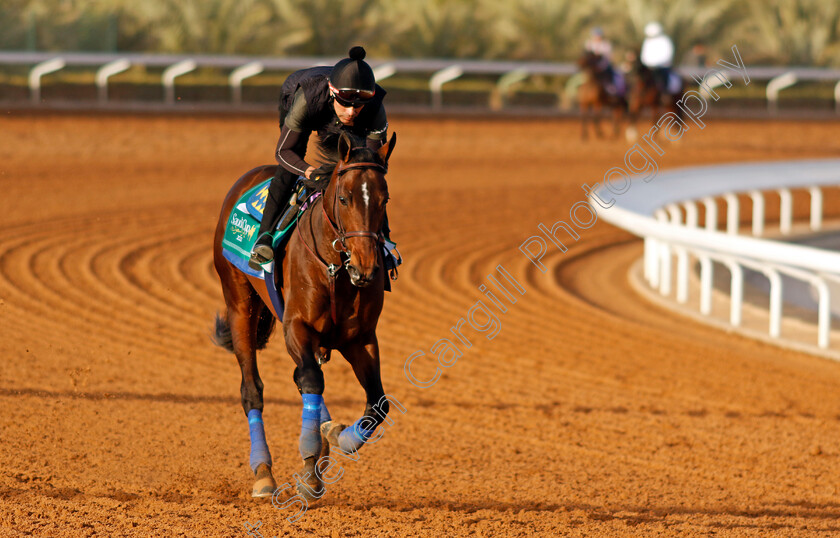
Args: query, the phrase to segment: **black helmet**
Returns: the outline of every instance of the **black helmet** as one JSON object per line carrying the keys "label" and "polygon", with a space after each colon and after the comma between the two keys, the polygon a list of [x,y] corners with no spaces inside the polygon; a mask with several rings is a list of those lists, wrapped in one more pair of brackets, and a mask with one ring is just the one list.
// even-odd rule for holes
{"label": "black helmet", "polygon": [[353,46],[349,52],[349,57],[341,60],[334,66],[329,77],[329,84],[337,101],[344,106],[363,105],[375,95],[375,79],[372,69],[364,60],[366,53],[362,46]]}

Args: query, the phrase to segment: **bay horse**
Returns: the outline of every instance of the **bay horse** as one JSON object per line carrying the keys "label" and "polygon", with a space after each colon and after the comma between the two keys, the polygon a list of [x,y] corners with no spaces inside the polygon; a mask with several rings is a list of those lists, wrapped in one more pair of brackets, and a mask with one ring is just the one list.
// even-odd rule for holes
{"label": "bay horse", "polygon": [[584,80],[578,89],[578,102],[581,113],[582,129],[581,138],[585,141],[588,137],[588,123],[592,121],[597,138],[603,138],[600,124],[602,108],[607,107],[612,108],[613,126],[613,138],[618,138],[620,134],[620,127],[627,109],[627,101],[624,95],[617,95],[608,91],[601,72],[598,65],[601,61],[601,57],[590,51],[585,51],[578,61],[578,65],[584,73]]}
{"label": "bay horse", "polygon": [[649,108],[651,112],[652,122],[656,123],[660,116],[660,111],[663,107],[667,112],[673,112],[678,118],[683,119],[683,111],[677,106],[677,102],[682,98],[684,83],[681,83],[679,91],[673,94],[661,91],[656,83],[653,70],[644,65],[638,58],[634,62],[634,75],[628,86],[629,103],[628,108],[628,124],[626,135],[627,141],[635,141],[638,135],[636,125],[641,111],[645,108]]}
{"label": "bay horse", "polygon": [[[307,501],[323,496],[330,446],[349,454],[361,448],[388,413],[389,405],[382,387],[376,326],[383,306],[385,274],[379,236],[388,195],[386,179],[387,163],[396,142],[396,134],[377,151],[355,146],[349,135],[342,135],[338,142],[339,160],[323,194],[302,214],[284,250],[282,269],[281,294],[285,307],[275,308],[264,280],[247,275],[236,268],[222,255],[222,241],[231,211],[245,191],[274,175],[276,166],[263,166],[252,169],[237,180],[225,198],[215,233],[213,252],[215,268],[221,282],[226,309],[223,315],[217,314],[214,342],[235,354],[241,371],[241,404],[248,419],[251,443],[250,465],[254,475],[252,497],[271,497],[276,487],[262,419],[264,386],[257,368],[257,351],[266,345],[277,318],[281,320],[287,349],[295,364],[293,378],[302,398],[302,420],[299,448],[304,465],[294,487]],[[331,349],[339,350],[352,367],[367,396],[364,415],[350,427],[332,421],[323,398],[325,383],[321,365],[329,360]]]}

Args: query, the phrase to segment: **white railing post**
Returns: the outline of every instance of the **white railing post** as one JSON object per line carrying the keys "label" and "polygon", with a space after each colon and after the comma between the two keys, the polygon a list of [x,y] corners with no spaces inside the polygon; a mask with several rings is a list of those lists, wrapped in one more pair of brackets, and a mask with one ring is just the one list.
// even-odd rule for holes
{"label": "white railing post", "polygon": [[788,72],[770,80],[766,88],[766,95],[768,103],[768,110],[775,113],[778,108],[778,97],[780,91],[795,84],[798,79],[794,72]]}
{"label": "white railing post", "polygon": [[705,208],[705,229],[708,231],[717,231],[717,203],[712,197],[703,197],[703,201]]}
{"label": "white railing post", "polygon": [[689,256],[687,251],[684,247],[678,246],[674,248],[677,258],[677,287],[676,298],[679,303],[683,304],[688,301],[689,289]]}
{"label": "white railing post", "polygon": [[40,103],[41,99],[41,77],[47,74],[55,72],[65,67],[65,61],[61,58],[56,58],[39,63],[30,70],[28,79],[31,101],[36,104]]}
{"label": "white railing post", "polygon": [[241,105],[242,101],[242,82],[247,78],[255,76],[263,72],[264,68],[263,64],[257,61],[254,61],[236,68],[229,74],[229,83],[232,93],[232,100],[234,104]]}
{"label": "white railing post", "polygon": [[98,94],[98,99],[101,104],[108,100],[108,80],[110,77],[125,71],[131,67],[130,61],[126,59],[120,59],[108,63],[102,66],[96,73],[95,78]]}
{"label": "white railing post", "polygon": [[835,109],[837,113],[840,113],[840,81],[838,81],[834,88]]}
{"label": "white railing post", "polygon": [[686,218],[686,226],[690,228],[698,228],[698,219],[699,221],[697,206],[694,201],[689,200],[683,203],[683,206],[685,210]]}
{"label": "white railing post", "polygon": [[174,81],[177,77],[190,72],[196,69],[197,65],[195,61],[190,59],[186,59],[176,63],[168,67],[163,71],[162,78],[162,84],[164,88],[165,96],[165,102],[168,104],[174,104],[175,100]]}
{"label": "white railing post", "polygon": [[773,338],[779,338],[781,333],[782,301],[782,282],[781,277],[778,271],[772,268],[765,268],[763,271],[767,277],[770,285],[769,304],[769,335]]}
{"label": "white railing post", "polygon": [[463,74],[463,69],[458,65],[452,65],[434,73],[430,79],[429,85],[432,96],[432,105],[433,109],[438,110],[442,108],[442,85],[456,79]]}
{"label": "white railing post", "polygon": [[762,193],[756,190],[752,190],[748,192],[751,198],[753,206],[752,217],[752,234],[755,236],[759,236],[763,235],[764,225],[764,198]]}
{"label": "white railing post", "polygon": [[713,263],[708,255],[699,256],[701,273],[700,278],[700,312],[705,315],[710,315],[712,308],[712,293],[713,271]]}
{"label": "white railing post", "polygon": [[657,245],[655,240],[651,237],[644,237],[644,276],[649,285],[653,287],[657,286],[659,282],[655,282],[656,253]]}
{"label": "white railing post", "polygon": [[791,191],[787,188],[782,188],[778,190],[780,197],[780,232],[785,235],[791,234],[792,224],[792,196]]}
{"label": "white railing post", "polygon": [[818,346],[823,349],[828,349],[830,342],[831,321],[830,300],[830,291],[828,286],[824,279],[818,277],[814,285],[818,295]]}
{"label": "white railing post", "polygon": [[[661,264],[660,260],[661,250],[660,248],[661,242],[651,237],[646,237],[645,242],[646,247],[645,254],[647,258],[645,263],[649,264],[649,269],[650,279],[649,277],[650,286],[655,289],[660,286],[661,278]],[[660,209],[655,211],[654,216],[658,222],[667,222],[668,217],[664,210]],[[648,244],[650,247],[648,250]]]}
{"label": "white railing post", "polygon": [[500,105],[504,106],[505,97],[509,90],[513,85],[526,79],[530,76],[529,71],[523,68],[518,68],[503,74],[498,80],[496,86],[496,91],[499,98]]}
{"label": "white railing post", "polygon": [[726,234],[735,235],[738,233],[739,223],[739,202],[737,196],[733,193],[725,193],[723,197],[727,205],[726,230]]}
{"label": "white railing post", "polygon": [[378,83],[394,75],[397,71],[395,65],[392,63],[387,63],[385,64],[379,65],[373,68],[374,80]]}
{"label": "white railing post", "polygon": [[660,261],[661,265],[659,277],[659,288],[660,294],[666,296],[670,294],[671,290],[671,279],[672,281],[671,270],[672,263],[671,254],[671,248],[669,244],[662,242],[660,245]]}
{"label": "white railing post", "polygon": [[670,223],[672,224],[681,225],[682,223],[682,212],[677,204],[671,203],[673,204],[667,204],[665,208],[668,214]]}
{"label": "white railing post", "polygon": [[812,231],[817,231],[821,229],[822,225],[823,196],[820,187],[814,186],[809,188],[810,198],[810,227]]}
{"label": "white railing post", "polygon": [[730,323],[734,326],[740,326],[742,319],[743,285],[743,270],[737,262],[728,260],[724,262],[730,270],[731,277],[730,292]]}

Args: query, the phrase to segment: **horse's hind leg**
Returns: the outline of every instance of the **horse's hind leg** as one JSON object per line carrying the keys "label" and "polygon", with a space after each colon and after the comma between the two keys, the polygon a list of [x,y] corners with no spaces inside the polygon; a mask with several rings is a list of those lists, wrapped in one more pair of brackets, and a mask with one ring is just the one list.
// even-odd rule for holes
{"label": "horse's hind leg", "polygon": [[624,119],[625,111],[626,104],[620,99],[617,104],[613,108],[613,139],[617,139],[620,137],[621,125]]}
{"label": "horse's hind leg", "polygon": [[228,309],[227,316],[231,331],[233,349],[239,363],[241,374],[241,401],[243,409],[248,419],[251,448],[250,455],[250,466],[255,476],[252,492],[252,497],[270,497],[276,488],[276,483],[271,473],[272,459],[266,441],[262,416],[263,406],[263,383],[259,375],[256,356],[257,334],[260,316],[265,306],[244,278],[237,286],[225,286],[225,297]]}
{"label": "horse's hind leg", "polygon": [[601,127],[602,113],[602,107],[600,103],[597,103],[594,108],[594,120],[593,118],[594,128],[595,132],[598,139],[603,139],[604,135]]}

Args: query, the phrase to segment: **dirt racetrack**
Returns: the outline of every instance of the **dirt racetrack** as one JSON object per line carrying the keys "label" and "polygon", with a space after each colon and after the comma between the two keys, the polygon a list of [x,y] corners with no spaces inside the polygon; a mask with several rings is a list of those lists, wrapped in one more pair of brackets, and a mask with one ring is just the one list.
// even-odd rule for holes
{"label": "dirt racetrack", "polygon": [[[622,162],[627,142],[579,142],[577,122],[391,118],[399,138],[389,174],[392,228],[407,261],[385,306],[379,330],[384,388],[405,406],[379,442],[361,449],[359,462],[344,463],[342,478],[294,524],[285,519],[293,512],[251,499],[247,424],[239,402],[239,372],[234,358],[208,341],[212,317],[224,304],[211,260],[211,240],[221,202],[231,182],[250,167],[271,162],[277,133],[276,118],[18,114],[0,119],[0,536],[246,536],[246,522],[265,536],[840,536],[840,365],[700,326],[645,302],[630,290],[626,270],[641,253],[640,241],[602,222],[591,228],[564,255],[553,249],[543,274],[519,252],[520,243],[560,218],[583,196],[580,184],[598,182],[607,169]],[[662,168],[717,162],[838,156],[840,145],[836,123],[713,121],[703,132],[695,129],[657,161]],[[527,291],[499,317],[501,329],[493,341],[472,332],[474,346],[429,389],[416,388],[404,376],[403,363],[412,352],[429,350],[482,295],[477,288],[500,263]],[[259,362],[266,393],[265,423],[278,483],[289,482],[299,467],[297,448],[301,407],[282,337],[278,332]],[[364,395],[345,360],[336,355],[326,366],[326,400],[334,417],[349,424],[362,413]],[[430,377],[430,362],[417,361],[416,374]]]}

